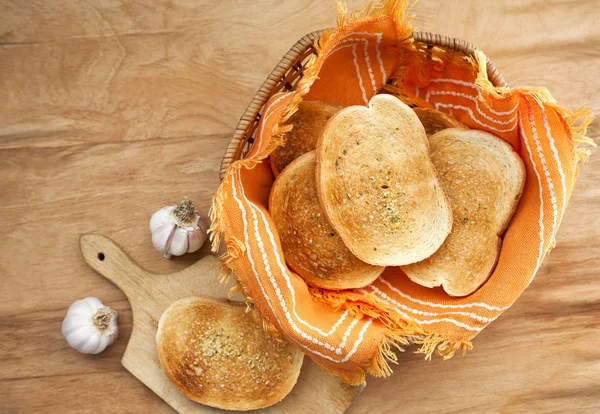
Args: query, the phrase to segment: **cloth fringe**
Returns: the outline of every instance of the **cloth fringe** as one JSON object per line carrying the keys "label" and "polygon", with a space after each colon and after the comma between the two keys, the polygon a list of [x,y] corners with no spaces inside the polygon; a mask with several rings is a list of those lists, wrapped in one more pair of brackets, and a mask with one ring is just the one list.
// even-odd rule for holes
{"label": "cloth fringe", "polygon": [[414,338],[412,342],[421,346],[415,353],[424,354],[426,360],[431,360],[433,353],[443,357],[444,360],[448,360],[454,356],[456,352],[460,350],[463,356],[465,355],[468,350],[472,350],[473,347],[471,341],[451,341],[437,334],[430,334],[420,337]]}
{"label": "cloth fringe", "polygon": [[478,50],[474,52],[474,63],[477,69],[477,76],[474,84],[480,88],[480,96],[484,92],[498,99],[502,99],[507,95],[511,93],[511,89],[507,87],[500,87],[494,86],[488,78],[487,71],[487,56],[481,51]]}
{"label": "cloth fringe", "polygon": [[354,386],[360,385],[365,382],[366,373],[376,377],[389,377],[393,372],[390,364],[398,364],[398,357],[397,352],[404,352],[405,348],[413,344],[420,345],[420,348],[414,352],[418,354],[424,354],[426,360],[431,360],[432,355],[435,353],[441,356],[445,360],[452,358],[459,350],[464,356],[467,351],[472,349],[472,344],[468,341],[450,341],[437,334],[432,333],[421,335],[414,335],[412,329],[405,329],[389,330],[381,344],[380,344],[376,353],[368,364],[350,371],[344,371],[334,370],[328,367],[319,364],[322,368],[330,374],[338,377],[344,382]]}
{"label": "cloth fringe", "polygon": [[337,14],[336,23],[337,21],[337,31],[348,25],[369,18],[369,19],[392,16],[398,25],[398,27],[403,29],[408,27],[413,17],[407,15],[414,4],[409,7],[407,0],[379,0],[371,1],[365,8],[356,10],[348,15],[347,5],[342,1],[338,0],[336,4]]}
{"label": "cloth fringe", "polygon": [[245,252],[245,246],[243,242],[235,237],[231,236],[226,238],[226,243],[227,249],[225,253],[219,257],[221,264],[219,268],[217,273],[220,283],[226,283],[232,273],[231,267],[231,263],[236,259],[243,253]]}
{"label": "cloth fringe", "polygon": [[397,363],[397,357],[392,351],[392,347],[403,352],[406,346],[413,344],[421,345],[415,352],[419,354],[424,354],[426,360],[431,360],[434,353],[441,356],[446,360],[454,356],[459,349],[464,356],[467,350],[473,349],[470,341],[453,341],[434,333],[428,331],[411,319],[404,318],[395,312],[391,308],[387,309],[377,298],[374,294],[363,295],[360,302],[352,300],[348,295],[337,291],[330,291],[314,287],[310,287],[310,292],[314,300],[328,304],[337,310],[348,310],[351,316],[359,318],[371,317],[380,321],[387,327],[386,341],[381,344],[379,351],[369,365],[364,367],[368,373],[374,376],[387,376],[392,373],[388,363]]}

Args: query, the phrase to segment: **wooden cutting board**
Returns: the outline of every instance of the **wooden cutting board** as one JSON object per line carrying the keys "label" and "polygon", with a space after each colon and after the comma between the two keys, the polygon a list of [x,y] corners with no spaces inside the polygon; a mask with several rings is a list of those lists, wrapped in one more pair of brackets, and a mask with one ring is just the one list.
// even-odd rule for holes
{"label": "wooden cutting board", "polygon": [[[80,247],[87,264],[122,290],[131,304],[133,316],[133,330],[121,362],[124,367],[178,412],[184,414],[216,413],[225,411],[198,404],[186,398],[171,384],[161,368],[155,342],[158,320],[165,309],[176,300],[192,296],[227,298],[227,293],[231,285],[224,285],[219,283],[216,276],[218,261],[212,256],[205,257],[183,271],[166,275],[152,274],[140,268],[110,239],[100,235],[88,234],[80,237]],[[352,387],[344,384],[321,369],[308,358],[305,358],[298,382],[290,394],[279,403],[260,411],[264,413],[344,413],[363,387]],[[243,299],[238,295],[237,300]]]}

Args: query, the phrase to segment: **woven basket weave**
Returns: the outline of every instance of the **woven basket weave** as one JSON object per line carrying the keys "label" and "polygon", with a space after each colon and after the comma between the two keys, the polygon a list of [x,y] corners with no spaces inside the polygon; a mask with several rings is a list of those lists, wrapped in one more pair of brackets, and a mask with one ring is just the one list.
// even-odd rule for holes
{"label": "woven basket weave", "polygon": [[[221,180],[231,163],[244,157],[251,147],[254,141],[254,136],[260,120],[263,109],[270,97],[279,92],[294,90],[297,83],[301,77],[311,56],[317,52],[314,46],[315,40],[319,38],[323,31],[317,31],[304,36],[291,48],[277,65],[262,85],[252,100],[238,124],[221,163],[219,176]],[[472,56],[477,49],[472,43],[461,40],[427,32],[414,32],[412,36],[415,42],[438,47]],[[507,87],[507,83],[489,59],[487,63],[488,78],[494,86]]]}

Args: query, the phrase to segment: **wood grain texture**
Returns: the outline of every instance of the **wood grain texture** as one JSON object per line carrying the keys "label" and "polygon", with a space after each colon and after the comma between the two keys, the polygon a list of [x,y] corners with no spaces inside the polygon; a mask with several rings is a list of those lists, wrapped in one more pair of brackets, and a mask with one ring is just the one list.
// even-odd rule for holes
{"label": "wood grain texture", "polygon": [[[133,330],[129,338],[121,363],[131,373],[181,414],[219,413],[224,411],[198,404],[188,399],[173,386],[163,371],[158,355],[156,340],[158,322],[162,314],[171,304],[180,299],[197,296],[228,299],[228,292],[234,283],[220,284],[216,276],[219,263],[215,257],[208,255],[190,266],[178,272],[166,275],[159,275],[148,272],[140,268],[117,246],[109,239],[101,235],[87,234],[80,238],[81,251],[87,264],[118,287],[127,297],[133,313]],[[327,413],[341,413],[345,411],[357,395],[362,391],[362,387],[352,387],[329,375],[306,357],[297,385],[282,401],[261,411],[261,413],[295,413],[300,407],[302,412]],[[243,296],[238,293],[230,299],[243,302]],[[312,396],[321,394],[322,398],[316,399]]]}
{"label": "wood grain texture", "polygon": [[[265,1],[152,1],[0,0],[0,233],[4,236],[0,246],[0,335],[0,413],[140,413],[169,413],[174,411],[119,365],[133,325],[129,303],[121,291],[86,266],[78,247],[79,235],[90,232],[105,233],[125,248],[135,262],[154,273],[173,273],[200,259],[208,250],[168,261],[153,250],[147,225],[152,212],[187,195],[205,214],[218,184],[218,164],[238,119],[260,85],[284,53],[304,34],[334,24],[333,0]],[[600,412],[600,284],[597,277],[600,264],[600,158],[595,150],[589,163],[585,165],[557,236],[557,244],[531,285],[517,303],[474,340],[474,349],[464,358],[427,362],[409,352],[402,356],[392,379],[372,379],[349,413],[378,412],[435,413]],[[489,55],[510,85],[546,85],[561,104],[572,108],[586,103],[600,114],[600,9],[596,0],[421,0],[414,8],[416,28],[472,41]],[[70,349],[60,334],[60,325],[69,305],[74,301],[93,294],[118,311],[121,334],[115,344],[98,356],[84,356]],[[599,130],[595,120],[589,134],[597,140]],[[364,0],[348,1],[350,9],[364,5]]]}

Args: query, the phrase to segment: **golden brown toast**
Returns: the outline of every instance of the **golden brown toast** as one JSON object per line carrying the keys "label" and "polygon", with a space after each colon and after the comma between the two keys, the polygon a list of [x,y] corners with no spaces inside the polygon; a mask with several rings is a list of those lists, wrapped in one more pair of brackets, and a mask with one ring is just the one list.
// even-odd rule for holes
{"label": "golden brown toast", "polygon": [[293,129],[285,135],[285,144],[279,147],[270,155],[271,167],[276,176],[290,163],[301,155],[315,149],[317,141],[323,128],[327,122],[341,107],[318,101],[302,101],[299,105],[297,112],[291,116],[287,123],[289,125],[293,125]]}
{"label": "golden brown toast", "polygon": [[494,269],[500,252],[503,234],[515,210],[523,190],[525,178],[525,169],[521,159],[508,143],[493,135],[479,130],[446,129],[430,137],[431,156],[443,186],[450,200],[454,219],[452,231],[440,249],[429,258],[421,262],[401,267],[410,279],[419,284],[430,287],[442,285],[445,291],[451,296],[464,296],[473,292],[487,279]]}
{"label": "golden brown toast", "polygon": [[424,127],[424,128],[428,137],[444,129],[451,128],[466,128],[465,126],[449,115],[437,110],[429,108],[413,108],[413,109]]}
{"label": "golden brown toast", "polygon": [[330,223],[353,254],[363,261],[371,264],[383,266],[397,266],[418,262],[430,256],[439,248],[451,230],[452,214],[450,206],[429,156],[428,141],[423,127],[413,110],[392,95],[381,94],[372,98],[367,107],[355,106],[345,108],[332,117],[325,128],[317,146],[317,188],[321,206]]}
{"label": "golden brown toast", "polygon": [[227,410],[251,410],[269,406],[281,400],[291,391],[297,380],[303,360],[303,353],[290,343],[281,343],[266,333],[262,327],[246,309],[246,305],[209,298],[188,298],[174,302],[161,316],[156,337],[160,361],[167,376],[174,386],[187,397],[202,404]]}
{"label": "golden brown toast", "polygon": [[269,203],[269,211],[279,233],[285,260],[292,269],[312,285],[329,289],[345,289],[363,287],[375,280],[383,272],[384,267],[370,265],[361,261],[352,254],[328,222],[320,207],[317,195],[315,174],[316,162],[315,151],[310,151],[289,164],[277,178],[272,188]]}

